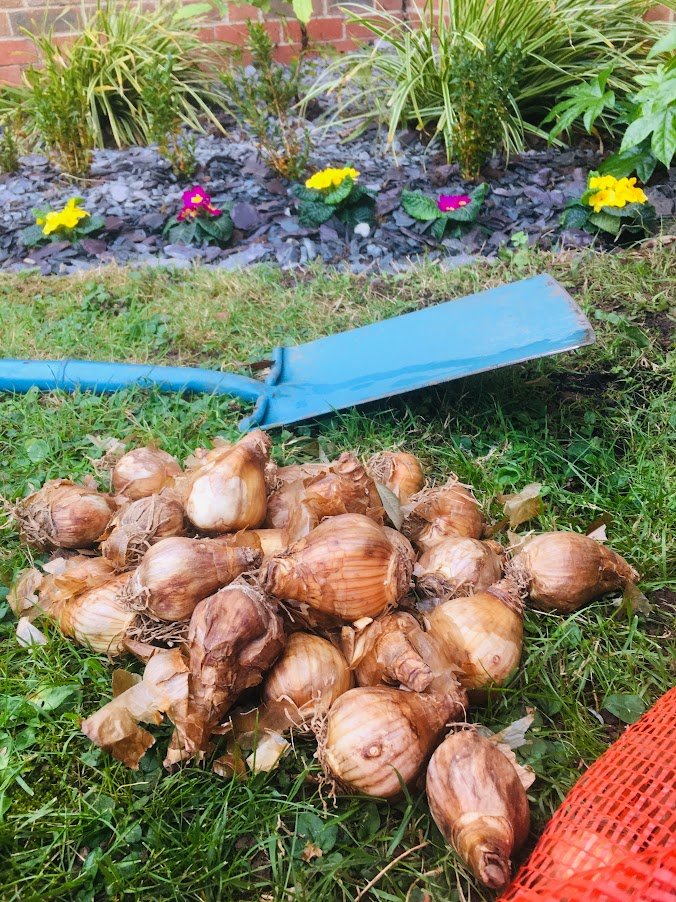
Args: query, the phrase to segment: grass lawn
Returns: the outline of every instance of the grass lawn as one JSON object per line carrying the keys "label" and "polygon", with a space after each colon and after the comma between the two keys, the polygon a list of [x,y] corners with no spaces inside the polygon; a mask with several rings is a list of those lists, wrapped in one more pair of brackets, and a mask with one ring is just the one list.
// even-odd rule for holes
{"label": "grass lawn", "polygon": [[[637,696],[645,707],[669,687],[669,628],[676,601],[668,554],[676,520],[674,483],[676,426],[669,306],[674,297],[674,255],[665,248],[622,255],[552,258],[520,252],[499,265],[478,265],[445,274],[432,265],[398,278],[352,277],[319,269],[293,275],[263,268],[241,274],[110,270],[73,279],[5,275],[0,286],[0,339],[4,356],[65,356],[241,367],[276,344],[301,341],[549,269],[581,303],[597,330],[597,345],[578,352],[475,377],[332,417],[275,436],[275,457],[285,461],[315,458],[320,447],[330,458],[347,448],[364,455],[385,447],[405,447],[421,456],[432,478],[454,472],[471,485],[493,517],[501,511],[494,497],[534,481],[546,484],[545,511],[535,527],[582,529],[607,514],[609,543],[643,573],[642,587],[653,605],[647,617],[607,599],[570,616],[528,613],[523,666],[509,685],[472,717],[497,730],[533,707],[538,711],[528,744],[518,753],[539,775],[530,792],[533,842],[576,778],[623,728],[603,704],[614,694]],[[488,899],[440,841],[420,792],[392,806],[352,797],[324,806],[318,790],[313,745],[302,740],[276,773],[233,783],[195,765],[168,776],[160,768],[170,728],[153,729],[158,741],[135,774],[91,746],[78,729],[79,721],[110,697],[111,664],[49,630],[49,645],[22,650],[13,638],[14,618],[0,599],[0,898],[9,899],[351,900],[393,859],[411,847],[420,847],[382,875],[368,897],[382,901]],[[115,436],[132,445],[153,441],[180,458],[216,435],[232,437],[243,408],[229,398],[181,398],[131,390],[107,397],[30,394],[0,399],[1,491],[11,501],[49,478],[84,475],[101,452],[91,438]],[[7,524],[1,533],[0,584],[6,586],[30,557]],[[310,841],[323,851],[321,858],[302,854]]]}

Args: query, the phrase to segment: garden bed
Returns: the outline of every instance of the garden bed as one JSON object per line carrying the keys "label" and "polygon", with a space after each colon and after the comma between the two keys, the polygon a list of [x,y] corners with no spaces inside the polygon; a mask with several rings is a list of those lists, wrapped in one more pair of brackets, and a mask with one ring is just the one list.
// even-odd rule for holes
{"label": "garden bed", "polygon": [[[489,190],[477,221],[460,236],[439,242],[401,207],[401,189],[419,190],[431,196],[469,191],[474,186],[460,179],[456,165],[448,165],[440,152],[422,147],[413,132],[401,132],[396,164],[389,149],[371,133],[343,146],[317,135],[311,170],[348,161],[360,171],[360,184],[375,193],[377,223],[367,236],[359,236],[334,219],[313,230],[299,224],[290,184],[275,176],[258,158],[255,145],[242,130],[225,137],[215,134],[197,137],[198,170],[190,183],[178,184],[167,163],[152,147],[96,151],[90,179],[74,182],[63,177],[39,154],[23,158],[19,173],[0,177],[0,267],[11,272],[36,267],[44,274],[73,272],[115,262],[122,264],[188,266],[197,261],[231,270],[257,262],[271,262],[289,270],[317,259],[357,273],[367,270],[398,271],[424,256],[452,267],[476,255],[492,258],[520,232],[540,248],[585,246],[594,240],[586,231],[561,229],[559,220],[567,201],[585,191],[587,174],[602,159],[592,143],[572,149],[541,148],[513,157],[507,167],[496,160],[483,171]],[[164,224],[180,210],[182,192],[193,183],[202,183],[217,205],[233,204],[234,234],[226,248],[185,245],[162,236]],[[33,209],[57,209],[76,194],[84,198],[84,209],[106,218],[104,229],[78,243],[56,241],[30,250],[23,245],[21,232],[34,223]],[[676,183],[666,177],[648,189],[649,197],[661,217],[676,213]],[[601,240],[603,248],[613,244]]]}

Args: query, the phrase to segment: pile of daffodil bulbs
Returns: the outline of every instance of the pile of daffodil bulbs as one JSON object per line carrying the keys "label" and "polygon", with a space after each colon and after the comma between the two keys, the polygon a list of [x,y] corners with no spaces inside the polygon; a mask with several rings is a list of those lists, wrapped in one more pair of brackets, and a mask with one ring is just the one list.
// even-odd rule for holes
{"label": "pile of daffodil bulbs", "polygon": [[[530,822],[526,790],[534,778],[499,735],[468,721],[468,710],[483,703],[490,688],[503,685],[519,665],[522,653],[524,601],[543,610],[569,612],[598,597],[636,582],[638,574],[623,558],[592,537],[565,531],[531,535],[508,550],[498,543],[469,487],[452,477],[443,485],[428,487],[419,461],[409,453],[384,451],[363,463],[350,452],[331,462],[278,466],[271,461],[269,436],[256,430],[234,444],[215,443],[212,450],[197,449],[183,469],[171,455],[152,447],[136,448],[111,462],[111,494],[99,491],[94,482],[53,481],[15,505],[14,517],[24,542],[53,554],[48,564],[21,572],[9,596],[23,643],[47,641],[33,621],[46,617],[71,639],[111,658],[130,652],[145,663],[144,675],[115,670],[113,700],[84,720],[81,728],[91,741],[133,769],[155,739],[140,723],[159,724],[167,717],[174,727],[164,765],[171,769],[191,759],[205,760],[217,742],[224,753],[212,763],[217,772],[234,780],[250,768],[270,771],[289,748],[290,733],[315,734],[318,759],[334,789],[388,799],[425,785],[431,813],[443,835],[486,887],[501,888],[509,881],[512,854],[525,840]],[[506,500],[512,526],[532,516],[535,493],[533,487]]]}

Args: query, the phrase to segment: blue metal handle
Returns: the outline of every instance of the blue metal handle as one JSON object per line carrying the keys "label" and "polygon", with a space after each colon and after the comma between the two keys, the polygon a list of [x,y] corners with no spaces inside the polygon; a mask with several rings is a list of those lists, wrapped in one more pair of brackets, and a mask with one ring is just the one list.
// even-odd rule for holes
{"label": "blue metal handle", "polygon": [[257,402],[266,395],[266,384],[245,376],[206,369],[76,360],[35,360],[1,359],[0,364],[0,391],[11,391],[24,393],[34,387],[47,391],[57,389],[71,391],[77,388],[98,393],[106,393],[133,386],[146,388],[155,386],[163,391],[182,391],[232,395],[251,402]]}

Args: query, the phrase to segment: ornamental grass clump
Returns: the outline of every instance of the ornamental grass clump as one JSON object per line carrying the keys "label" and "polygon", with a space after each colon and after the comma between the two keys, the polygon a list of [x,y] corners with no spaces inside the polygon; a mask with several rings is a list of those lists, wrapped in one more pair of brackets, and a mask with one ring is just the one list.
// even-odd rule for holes
{"label": "ornamental grass clump", "polygon": [[294,186],[293,192],[298,199],[298,215],[300,224],[308,228],[317,228],[334,216],[352,230],[361,223],[371,225],[374,221],[375,199],[368,191],[356,183],[361,173],[351,166],[345,166],[340,168],[330,167],[315,173],[301,185]]}
{"label": "ornamental grass clump", "polygon": [[481,158],[496,148],[506,153],[523,150],[525,135],[546,136],[539,125],[566,89],[610,66],[614,69],[608,84],[614,89],[630,86],[630,79],[643,70],[650,39],[658,33],[656,27],[642,19],[652,0],[559,0],[555,4],[536,0],[456,0],[426,1],[407,22],[396,12],[359,5],[348,7],[348,20],[366,30],[375,41],[330,63],[303,99],[306,103],[326,93],[334,96],[324,121],[359,134],[371,124],[385,124],[391,148],[396,152],[396,131],[410,125],[427,141],[442,142],[449,161],[456,160],[474,175]]}
{"label": "ornamental grass clump", "polygon": [[619,179],[609,175],[600,175],[596,172],[591,172],[588,178],[587,189],[580,198],[569,203],[562,217],[562,224],[568,228],[577,228],[608,233],[616,239],[624,235],[631,239],[652,233],[655,227],[656,214],[643,189],[636,185],[637,179],[624,177]]}

